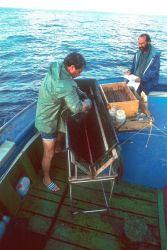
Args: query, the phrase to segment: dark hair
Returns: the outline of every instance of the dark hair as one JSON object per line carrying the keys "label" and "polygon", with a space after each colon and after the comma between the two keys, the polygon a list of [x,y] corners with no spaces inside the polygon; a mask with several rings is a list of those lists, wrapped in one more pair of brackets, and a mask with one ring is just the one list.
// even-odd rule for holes
{"label": "dark hair", "polygon": [[64,62],[65,67],[67,67],[73,65],[74,65],[76,69],[79,69],[86,66],[86,62],[84,58],[80,53],[74,52],[72,53],[71,53],[65,57]]}
{"label": "dark hair", "polygon": [[151,42],[151,39],[149,35],[145,33],[142,34],[138,37],[146,37],[146,41],[149,42]]}

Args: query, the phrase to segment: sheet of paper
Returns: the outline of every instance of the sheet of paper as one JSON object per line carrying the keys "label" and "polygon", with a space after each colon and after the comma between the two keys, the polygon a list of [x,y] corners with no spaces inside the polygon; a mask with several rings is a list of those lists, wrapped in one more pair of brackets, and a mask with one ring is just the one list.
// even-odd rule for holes
{"label": "sheet of paper", "polygon": [[128,79],[129,81],[133,80],[134,81],[139,77],[133,74],[129,74],[131,75],[124,75],[124,78]]}
{"label": "sheet of paper", "polygon": [[132,80],[128,82],[128,86],[131,87],[133,87],[136,91],[138,88],[140,83],[136,82],[133,80]]}
{"label": "sheet of paper", "polygon": [[138,78],[138,76],[132,74],[130,75],[124,75],[124,79],[125,78],[129,80],[128,85],[129,87],[133,87],[136,91],[140,83],[139,82],[135,82],[136,78]]}

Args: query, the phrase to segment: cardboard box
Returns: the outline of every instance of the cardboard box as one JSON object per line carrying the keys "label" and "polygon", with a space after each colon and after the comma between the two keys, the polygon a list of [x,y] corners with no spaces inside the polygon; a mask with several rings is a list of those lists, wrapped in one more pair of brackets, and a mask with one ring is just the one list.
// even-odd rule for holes
{"label": "cardboard box", "polygon": [[123,109],[125,112],[127,117],[132,117],[136,116],[137,113],[139,108],[139,101],[129,88],[125,82],[120,82],[118,83],[100,84],[100,88],[103,96],[106,102],[108,110],[109,108],[110,110],[113,106],[114,107],[117,109]]}

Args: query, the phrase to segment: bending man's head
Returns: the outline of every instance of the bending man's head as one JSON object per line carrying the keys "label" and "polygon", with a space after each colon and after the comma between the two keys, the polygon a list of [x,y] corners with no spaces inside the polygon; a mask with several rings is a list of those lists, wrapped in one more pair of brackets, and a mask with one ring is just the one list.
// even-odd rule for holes
{"label": "bending man's head", "polygon": [[64,62],[64,66],[65,64],[66,69],[71,75],[73,78],[79,76],[80,74],[83,70],[86,65],[86,62],[83,56],[79,53],[73,52],[75,53],[71,53],[65,57]]}

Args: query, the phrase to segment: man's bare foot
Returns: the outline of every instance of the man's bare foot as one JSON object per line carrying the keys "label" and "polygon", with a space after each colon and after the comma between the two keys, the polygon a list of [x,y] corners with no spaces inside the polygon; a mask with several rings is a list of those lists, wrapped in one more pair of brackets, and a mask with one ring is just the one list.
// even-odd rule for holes
{"label": "man's bare foot", "polygon": [[47,182],[44,178],[43,181],[43,182],[47,189],[52,192],[56,192],[60,189],[55,182],[51,181],[52,180],[48,181],[47,179]]}

